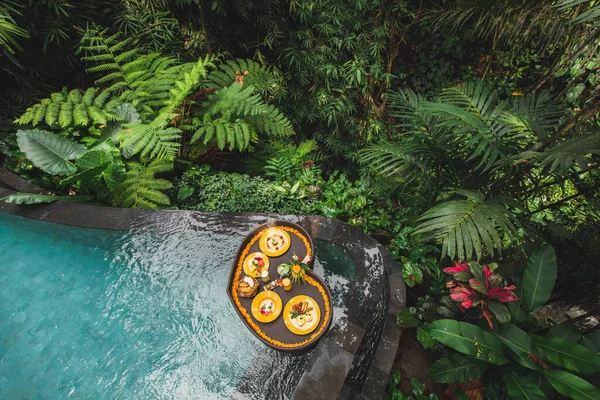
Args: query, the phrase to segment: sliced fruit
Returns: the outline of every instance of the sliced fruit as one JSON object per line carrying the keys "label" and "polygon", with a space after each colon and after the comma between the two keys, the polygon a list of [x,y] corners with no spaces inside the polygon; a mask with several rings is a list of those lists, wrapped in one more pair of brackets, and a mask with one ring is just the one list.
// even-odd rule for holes
{"label": "sliced fruit", "polygon": [[297,322],[299,326],[303,326],[305,323],[305,317],[301,315],[297,317]]}
{"label": "sliced fruit", "polygon": [[314,319],[313,318],[312,314],[306,314],[305,318],[306,322],[310,322]]}

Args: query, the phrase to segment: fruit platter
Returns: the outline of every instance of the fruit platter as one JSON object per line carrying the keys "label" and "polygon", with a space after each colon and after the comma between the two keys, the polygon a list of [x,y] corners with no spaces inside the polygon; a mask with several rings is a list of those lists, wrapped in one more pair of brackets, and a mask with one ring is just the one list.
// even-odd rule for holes
{"label": "fruit platter", "polygon": [[228,284],[227,293],[236,311],[248,329],[265,344],[277,350],[294,353],[304,352],[313,347],[330,326],[333,312],[330,292],[323,280],[311,270],[314,254],[314,248],[312,240],[306,231],[298,225],[285,221],[275,220],[259,226],[250,232],[242,242],[235,257]]}

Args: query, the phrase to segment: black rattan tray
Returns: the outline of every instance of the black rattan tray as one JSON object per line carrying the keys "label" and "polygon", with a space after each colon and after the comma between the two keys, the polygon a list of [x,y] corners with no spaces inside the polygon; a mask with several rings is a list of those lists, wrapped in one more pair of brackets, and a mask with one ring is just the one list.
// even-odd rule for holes
{"label": "black rattan tray", "polygon": [[[269,273],[272,279],[278,278],[277,268],[280,264],[289,262],[294,253],[301,259],[307,254],[311,257],[311,265],[314,258],[314,246],[311,238],[303,228],[290,222],[275,220],[259,226],[252,231],[248,235],[242,242],[234,260],[227,288],[227,293],[238,314],[248,329],[266,345],[277,350],[294,353],[305,352],[315,345],[331,324],[333,310],[330,291],[320,277],[311,271],[307,275],[306,284],[295,284],[290,291],[284,291],[281,286],[274,290],[281,298],[284,306],[293,297],[297,295],[307,295],[313,298],[318,304],[321,311],[321,319],[315,330],[306,335],[298,335],[290,331],[285,325],[283,318],[283,311],[273,322],[263,323],[256,320],[251,311],[252,298],[245,298],[238,295],[237,290],[238,282],[246,276],[243,270],[243,262],[247,255],[259,251],[259,240],[262,234],[267,228],[277,226],[287,231],[291,239],[290,247],[283,255],[276,257],[270,257]],[[258,292],[262,291],[265,284],[258,278],[260,286]]]}

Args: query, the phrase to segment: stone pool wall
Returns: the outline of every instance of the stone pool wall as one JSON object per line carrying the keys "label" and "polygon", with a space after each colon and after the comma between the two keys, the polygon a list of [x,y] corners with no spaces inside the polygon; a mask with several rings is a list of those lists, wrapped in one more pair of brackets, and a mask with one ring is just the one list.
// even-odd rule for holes
{"label": "stone pool wall", "polygon": [[[163,231],[184,230],[199,231],[204,230],[245,235],[258,225],[274,219],[281,219],[296,223],[305,228],[312,238],[328,241],[344,249],[352,258],[355,264],[355,274],[345,301],[347,315],[335,321],[328,332],[311,352],[303,372],[290,395],[292,399],[304,400],[315,399],[381,399],[391,370],[400,337],[400,331],[396,322],[398,312],[404,307],[406,294],[400,268],[388,251],[375,240],[361,231],[338,220],[317,216],[303,216],[249,213],[223,213],[184,211],[125,209],[66,203],[56,203],[37,205],[17,205],[0,202],[0,211],[21,216],[50,222],[82,227],[105,229]],[[17,191],[37,193],[43,190],[0,167],[0,198]],[[373,309],[379,310],[374,323],[372,313]]]}

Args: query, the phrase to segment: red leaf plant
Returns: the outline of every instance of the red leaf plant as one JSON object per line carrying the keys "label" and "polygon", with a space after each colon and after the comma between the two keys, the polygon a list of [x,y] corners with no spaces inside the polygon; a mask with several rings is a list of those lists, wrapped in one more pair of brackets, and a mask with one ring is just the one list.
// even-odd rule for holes
{"label": "red leaf plant", "polygon": [[491,317],[492,313],[501,324],[510,321],[510,315],[508,309],[502,303],[514,302],[519,300],[513,291],[517,288],[513,285],[509,286],[505,286],[505,282],[501,275],[494,272],[499,266],[495,263],[483,266],[476,262],[472,261],[467,263],[463,263],[455,262],[455,266],[446,268],[442,271],[453,275],[453,279],[445,285],[450,289],[450,299],[456,303],[459,309],[463,312],[471,308],[481,307],[482,313],[492,330],[494,326]]}

